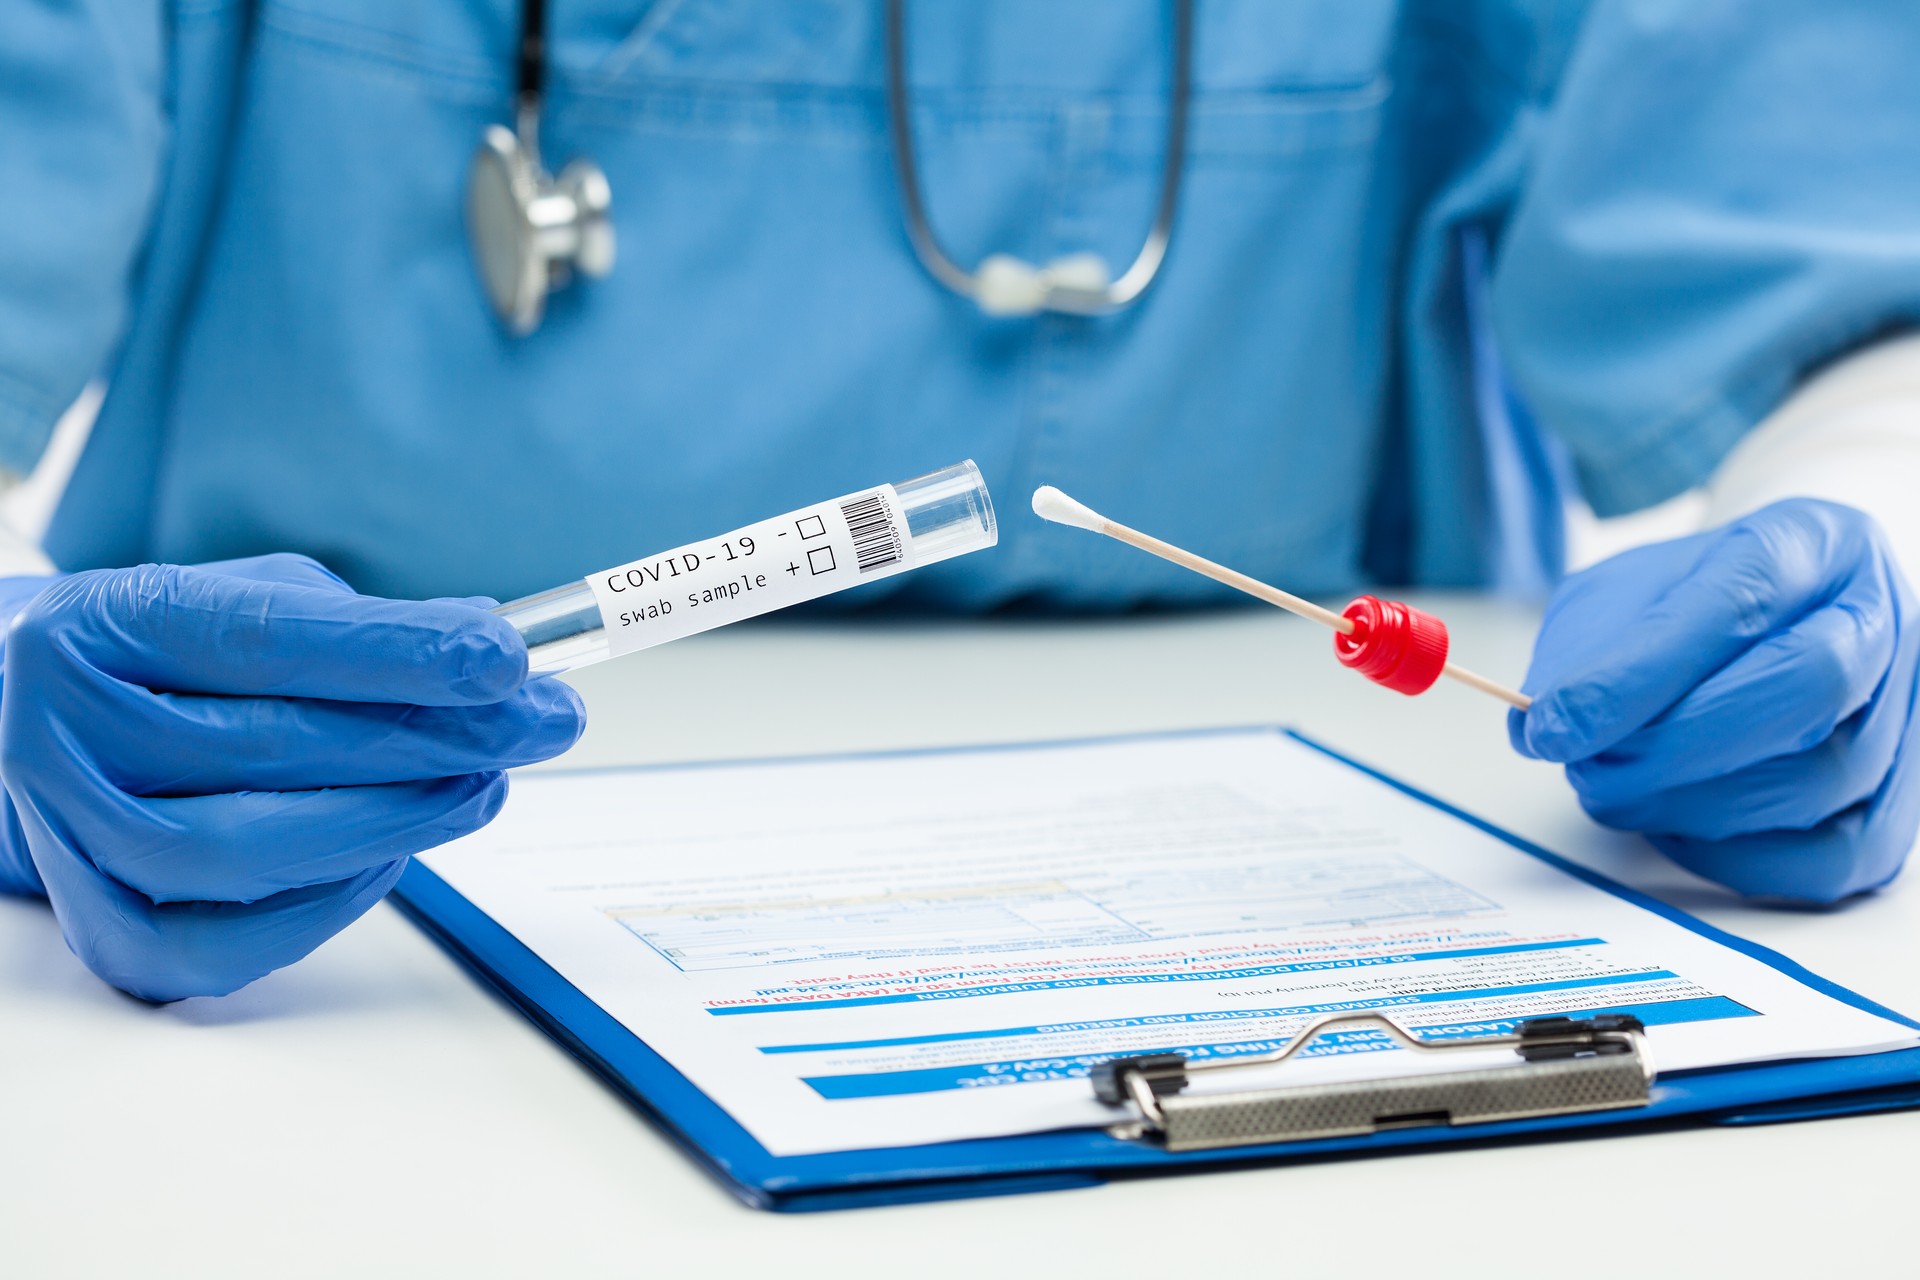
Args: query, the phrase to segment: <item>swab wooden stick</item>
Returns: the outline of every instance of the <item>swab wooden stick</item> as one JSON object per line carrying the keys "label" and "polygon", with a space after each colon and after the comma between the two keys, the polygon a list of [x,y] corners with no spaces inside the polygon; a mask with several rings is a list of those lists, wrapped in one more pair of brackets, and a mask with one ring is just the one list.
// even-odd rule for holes
{"label": "swab wooden stick", "polygon": [[1523,710],[1530,708],[1530,697],[1446,660],[1448,638],[1444,624],[1437,618],[1399,602],[1362,595],[1338,613],[1104,517],[1052,486],[1041,486],[1032,496],[1033,511],[1043,519],[1103,534],[1333,629],[1338,660],[1391,689],[1408,694],[1423,692],[1442,674]]}

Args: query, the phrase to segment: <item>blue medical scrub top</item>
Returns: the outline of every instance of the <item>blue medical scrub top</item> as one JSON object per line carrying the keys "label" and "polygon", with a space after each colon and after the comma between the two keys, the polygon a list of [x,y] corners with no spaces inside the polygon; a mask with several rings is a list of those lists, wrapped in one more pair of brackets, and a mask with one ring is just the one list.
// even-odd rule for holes
{"label": "blue medical scrub top", "polygon": [[[48,547],[65,568],[302,549],[372,593],[517,595],[824,497],[975,457],[1001,505],[1001,547],[864,592],[968,608],[1025,600],[1097,608],[1214,597],[1217,587],[1027,514],[1031,487],[1051,481],[1116,517],[1298,590],[1333,591],[1370,578],[1486,584],[1519,546],[1552,561],[1555,451],[1603,513],[1635,508],[1691,486],[1814,365],[1912,318],[1920,295],[1920,11],[1910,4],[1625,0],[1593,6],[1513,0],[1200,0],[1187,160],[1172,253],[1144,302],[1112,317],[991,318],[931,282],[910,254],[887,134],[878,0],[555,0],[546,158],[593,157],[611,179],[620,258],[612,277],[562,291],[532,337],[508,337],[486,310],[463,232],[462,186],[480,130],[507,117],[517,13],[508,0],[127,0],[68,6],[11,0],[0,45],[0,462],[30,465],[60,409],[94,375],[111,390]],[[1146,233],[1160,175],[1172,20],[1162,0],[917,0],[908,7],[914,127],[933,224],[958,260],[1095,251],[1124,266]]]}

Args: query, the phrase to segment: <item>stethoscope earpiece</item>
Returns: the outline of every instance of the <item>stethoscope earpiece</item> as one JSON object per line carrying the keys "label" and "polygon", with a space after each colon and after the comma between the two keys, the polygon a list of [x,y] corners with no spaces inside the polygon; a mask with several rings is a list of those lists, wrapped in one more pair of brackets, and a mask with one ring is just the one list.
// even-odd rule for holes
{"label": "stethoscope earpiece", "polygon": [[538,114],[544,65],[544,4],[531,0],[523,6],[519,66],[517,130],[494,124],[485,129],[469,170],[465,210],[474,260],[490,305],[505,327],[522,337],[538,328],[548,294],[566,284],[574,273],[597,278],[610,273],[616,257],[615,233],[610,219],[611,189],[604,172],[590,160],[576,158],[553,177],[541,165],[538,143]]}
{"label": "stethoscope earpiece", "polygon": [[1105,259],[1094,253],[1066,255],[1040,267],[1006,254],[994,253],[981,261],[973,274],[971,296],[984,313],[996,316],[1033,315],[1045,311],[1079,314],[1096,314],[1111,309],[1112,276]]}

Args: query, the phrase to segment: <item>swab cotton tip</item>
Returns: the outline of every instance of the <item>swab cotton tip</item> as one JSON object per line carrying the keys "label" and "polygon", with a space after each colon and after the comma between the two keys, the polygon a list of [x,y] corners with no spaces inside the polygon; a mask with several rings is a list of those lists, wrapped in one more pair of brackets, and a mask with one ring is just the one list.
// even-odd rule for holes
{"label": "swab cotton tip", "polygon": [[1037,487],[1032,497],[1032,508],[1036,515],[1048,521],[1100,532],[1107,522],[1105,518],[1083,504],[1073,499],[1054,486]]}

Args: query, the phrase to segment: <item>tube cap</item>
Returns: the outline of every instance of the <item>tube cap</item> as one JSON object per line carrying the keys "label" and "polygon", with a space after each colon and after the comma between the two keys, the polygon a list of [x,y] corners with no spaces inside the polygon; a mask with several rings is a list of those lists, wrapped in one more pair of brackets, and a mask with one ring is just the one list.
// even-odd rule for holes
{"label": "tube cap", "polygon": [[1347,605],[1342,614],[1355,625],[1352,634],[1334,636],[1336,656],[1343,665],[1392,690],[1409,695],[1423,693],[1437,681],[1447,660],[1449,637],[1444,623],[1438,618],[1400,602],[1362,595]]}

